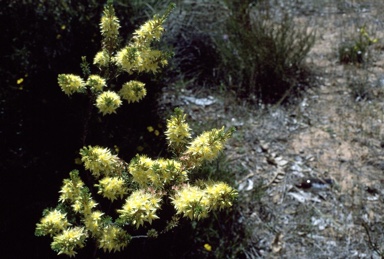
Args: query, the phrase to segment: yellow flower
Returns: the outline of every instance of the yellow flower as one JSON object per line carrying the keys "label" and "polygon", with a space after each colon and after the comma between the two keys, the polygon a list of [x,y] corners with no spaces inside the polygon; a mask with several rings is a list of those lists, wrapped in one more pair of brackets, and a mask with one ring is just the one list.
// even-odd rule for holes
{"label": "yellow flower", "polygon": [[149,132],[153,132],[154,130],[155,129],[151,126],[148,126],[147,129]]}
{"label": "yellow flower", "polygon": [[150,186],[156,189],[162,189],[168,184],[173,184],[182,183],[188,180],[188,176],[186,171],[182,170],[182,165],[180,162],[170,159],[161,159],[153,160],[145,156],[137,156],[131,160],[129,167],[129,172],[133,177],[133,181],[137,182],[143,189]]}
{"label": "yellow flower", "polygon": [[118,168],[119,164],[118,163],[119,158],[115,155],[113,155],[109,149],[96,146],[92,147],[91,145],[87,147],[83,147],[80,151],[80,155],[82,156],[81,160],[84,164],[85,169],[90,170],[93,175],[97,178],[99,177],[101,173],[106,176],[115,174]]}
{"label": "yellow flower", "polygon": [[93,64],[97,65],[101,67],[107,67],[110,61],[110,57],[106,51],[101,51],[97,53],[94,58]]}
{"label": "yellow flower", "polygon": [[232,130],[226,132],[223,127],[220,129],[212,129],[211,131],[205,132],[200,135],[193,140],[188,147],[185,154],[191,160],[190,162],[196,166],[200,164],[205,160],[210,161],[216,158],[223,149],[224,148],[224,144],[231,135],[232,134]]}
{"label": "yellow flower", "polygon": [[114,149],[115,153],[119,153],[119,149],[120,150],[118,146],[116,145],[114,145]]}
{"label": "yellow flower", "polygon": [[102,78],[98,75],[90,75],[87,80],[86,83],[91,89],[94,92],[99,92],[103,90],[103,89],[106,85],[106,80]]}
{"label": "yellow flower", "polygon": [[52,236],[58,233],[68,227],[71,224],[69,224],[65,214],[56,209],[55,209],[50,211],[39,221],[41,222],[37,224],[36,230],[36,234],[39,235],[48,235]]}
{"label": "yellow flower", "polygon": [[207,243],[205,244],[204,245],[205,250],[209,252],[212,251],[212,248],[210,244]]}
{"label": "yellow flower", "polygon": [[[161,180],[160,184],[163,186],[167,184],[178,184],[186,182],[188,180],[188,176],[187,171],[183,170],[182,165],[181,163],[175,160],[169,159],[157,159],[155,162],[154,168],[156,168],[158,172],[157,174],[161,175]],[[154,181],[154,185],[156,186],[156,184]]]}
{"label": "yellow flower", "polygon": [[163,52],[156,50],[146,49],[142,49],[139,53],[139,57],[137,61],[137,68],[139,72],[151,72],[155,74],[159,69],[159,64],[162,64],[158,61],[162,60],[163,54]]}
{"label": "yellow flower", "polygon": [[85,90],[85,84],[82,78],[76,75],[70,74],[59,74],[58,77],[58,83],[62,90],[63,92],[64,90],[65,94],[70,95],[76,92],[84,92]]}
{"label": "yellow flower", "polygon": [[102,228],[101,222],[102,224],[102,216],[105,214],[100,211],[95,211],[90,214],[86,215],[84,219],[84,224],[87,230],[89,230],[92,234],[92,236],[98,236],[100,233],[102,229],[101,226]]}
{"label": "yellow flower", "polygon": [[154,17],[153,19],[148,21],[142,25],[139,29],[134,32],[134,38],[135,44],[139,46],[143,45],[147,45],[147,46],[154,40],[160,40],[160,38],[163,32],[164,32],[164,27],[163,29],[162,24],[165,20],[160,17]]}
{"label": "yellow flower", "polygon": [[168,145],[173,149],[177,151],[180,151],[187,143],[191,137],[191,132],[190,134],[191,129],[186,121],[186,116],[181,109],[176,109],[174,114],[171,118],[167,120],[167,129],[165,132],[166,137],[168,142]]}
{"label": "yellow flower", "polygon": [[101,18],[100,29],[101,27],[101,32],[104,37],[115,38],[117,38],[118,34],[119,34],[118,31],[120,27],[119,23],[119,19],[115,16],[112,16],[108,14],[107,14]]}
{"label": "yellow flower", "polygon": [[118,51],[114,58],[117,65],[127,72],[131,74],[134,72],[150,72],[154,73],[158,72],[160,66],[164,67],[169,62],[165,59],[169,57],[160,50],[153,50],[148,46],[144,46],[132,44]]}
{"label": "yellow flower", "polygon": [[104,115],[114,113],[116,113],[116,109],[122,104],[122,102],[119,95],[116,93],[112,91],[105,91],[98,96],[96,100],[96,105],[98,108],[100,113]]}
{"label": "yellow flower", "polygon": [[63,202],[68,201],[73,202],[77,199],[80,194],[83,187],[84,187],[84,183],[80,178],[78,175],[79,172],[77,170],[73,170],[70,174],[70,179],[65,179],[63,180],[63,184],[59,193],[61,193],[59,200],[59,202]]}
{"label": "yellow flower", "polygon": [[86,188],[78,175],[79,172],[77,170],[73,170],[70,174],[70,179],[65,179],[61,190],[59,191],[62,193],[59,200],[61,202],[67,201],[71,203],[71,206],[75,212],[80,213],[84,215],[90,214],[92,209],[98,205],[92,198],[88,188]]}
{"label": "yellow flower", "polygon": [[237,192],[232,188],[230,186],[223,182],[218,182],[216,183],[212,183],[207,185],[205,189],[206,195],[206,197],[212,209],[223,209],[227,207],[231,207],[232,206],[232,202],[237,195]]}
{"label": "yellow flower", "polygon": [[210,136],[210,132],[205,132],[193,140],[188,148],[186,153],[191,154],[197,157],[205,158],[207,160],[212,160],[217,156],[218,152],[222,146],[221,146],[219,142],[215,149],[211,148],[212,142]]}
{"label": "yellow flower", "polygon": [[204,190],[203,190],[196,186],[186,185],[177,191],[173,197],[171,197],[174,206],[177,214],[181,214],[185,217],[192,219],[190,220],[206,218],[210,209],[209,205],[206,200]]}
{"label": "yellow flower", "polygon": [[96,185],[99,189],[98,193],[102,195],[104,197],[112,201],[113,201],[118,198],[123,198],[123,196],[127,194],[128,190],[125,186],[126,185],[124,181],[121,177],[106,177],[101,180],[100,180],[98,185]]}
{"label": "yellow flower", "polygon": [[137,183],[142,187],[145,187],[150,184],[148,176],[152,174],[153,174],[152,168],[153,164],[153,160],[145,156],[135,156],[131,161],[129,165],[129,172],[133,177],[133,181]]}
{"label": "yellow flower", "polygon": [[23,83],[24,79],[25,78],[21,78],[17,80],[17,84],[19,85],[19,84]]}
{"label": "yellow flower", "polygon": [[195,219],[199,220],[199,219],[207,217],[209,212],[212,210],[221,209],[232,206],[233,199],[237,196],[237,192],[230,187],[226,184],[222,182],[216,183],[210,183],[203,189],[196,186],[185,185],[181,189],[177,190],[175,194],[171,199],[177,213],[189,218],[192,220]]}
{"label": "yellow flower", "polygon": [[117,226],[112,225],[108,225],[102,229],[102,232],[100,237],[98,240],[98,244],[99,248],[101,248],[105,251],[111,252],[112,251],[119,251],[127,246],[131,238],[131,237],[126,231],[121,228]]}
{"label": "yellow flower", "polygon": [[130,46],[128,46],[118,51],[114,58],[116,65],[117,65],[130,74],[134,73],[132,72],[136,70],[137,70],[137,63],[138,51],[136,47]]}
{"label": "yellow flower", "polygon": [[65,254],[71,257],[76,255],[76,253],[75,249],[84,247],[85,242],[87,237],[87,235],[83,228],[77,227],[73,227],[75,228],[69,228],[64,230],[61,234],[54,236],[53,241],[51,244],[52,249],[57,252],[58,252],[58,255],[63,254]]}
{"label": "yellow flower", "polygon": [[132,193],[126,200],[124,205],[123,205],[122,209],[116,211],[120,214],[120,219],[127,223],[134,225],[138,228],[146,222],[151,224],[152,220],[160,218],[156,214],[157,209],[159,209],[161,200],[159,196],[156,194],[144,192],[143,190],[137,190]]}
{"label": "yellow flower", "polygon": [[141,82],[133,80],[126,83],[122,86],[122,88],[119,93],[122,97],[124,99],[128,101],[128,103],[138,102],[139,101],[145,97],[147,92],[145,88],[145,84]]}
{"label": "yellow flower", "polygon": [[90,196],[90,194],[85,194],[81,195],[76,199],[75,200],[71,206],[75,212],[83,214],[85,216],[91,214],[93,208],[97,206],[98,205]]}

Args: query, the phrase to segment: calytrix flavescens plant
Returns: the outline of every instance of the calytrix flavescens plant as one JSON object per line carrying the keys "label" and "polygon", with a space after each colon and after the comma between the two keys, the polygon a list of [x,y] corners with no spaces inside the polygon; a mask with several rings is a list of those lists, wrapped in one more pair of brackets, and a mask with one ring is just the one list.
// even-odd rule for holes
{"label": "calytrix flavescens plant", "polygon": [[[224,144],[230,138],[233,129],[211,129],[192,139],[191,130],[186,120],[186,116],[181,109],[175,109],[174,113],[167,121],[167,128],[165,132],[169,148],[173,151],[173,158],[151,158],[144,155],[137,155],[128,163],[121,159],[108,148],[97,146],[85,146],[80,150],[81,162],[95,183],[88,187],[82,179],[82,173],[78,170],[71,171],[68,178],[63,180],[57,207],[44,210],[43,215],[35,230],[37,236],[48,236],[52,238],[51,248],[59,254],[65,254],[71,257],[76,255],[78,249],[84,247],[89,239],[94,239],[97,247],[109,252],[120,251],[128,245],[138,229],[148,229],[146,237],[155,237],[174,227],[182,216],[196,221],[207,217],[211,211],[224,209],[230,207],[237,194],[235,190],[223,182],[201,181],[195,186],[189,179],[190,174],[204,162],[214,160],[224,148]],[[124,83],[120,88],[107,86],[109,81],[124,72],[131,75],[135,73],[156,73],[166,64],[170,54],[152,48],[152,43],[159,40],[164,31],[163,24],[173,8],[173,5],[161,16],[155,16],[135,31],[129,44],[119,49],[119,20],[116,16],[112,3],[108,3],[105,7],[100,26],[102,37],[102,49],[96,55],[93,62],[99,69],[100,74],[91,74],[89,65],[84,57],[82,63],[83,77],[72,74],[59,74],[58,83],[64,93],[68,95],[83,93],[89,95],[102,115],[114,114],[125,99],[129,103],[141,101],[146,95],[145,83],[134,80]],[[159,210],[165,209],[165,203],[173,205],[175,213],[171,220],[159,218]],[[110,209],[104,208],[95,198],[108,198],[111,207],[115,206],[114,214],[115,218],[109,215]],[[161,230],[149,229],[154,220],[169,220],[167,226]],[[121,199],[120,206],[115,204]]]}

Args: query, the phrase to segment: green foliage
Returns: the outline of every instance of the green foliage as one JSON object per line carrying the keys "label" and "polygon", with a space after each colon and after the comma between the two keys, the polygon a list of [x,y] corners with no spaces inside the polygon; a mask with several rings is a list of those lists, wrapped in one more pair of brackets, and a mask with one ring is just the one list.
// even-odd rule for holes
{"label": "green foliage", "polygon": [[[234,0],[236,1],[225,1],[228,9],[225,31],[215,39],[221,60],[219,68],[219,78],[241,97],[250,99],[255,98],[273,102],[277,101],[292,91],[297,93],[305,85],[306,73],[303,65],[303,61],[315,42],[315,32],[308,32],[308,26],[300,26],[296,24],[291,16],[283,10],[264,1],[259,2]],[[276,14],[271,13],[277,8]]]}
{"label": "green foliage", "polygon": [[373,99],[372,87],[371,84],[368,79],[368,75],[366,74],[360,75],[356,70],[351,67],[352,69],[351,70],[346,72],[347,85],[353,98],[357,101],[365,100],[369,100]]}
{"label": "green foliage", "polygon": [[[190,242],[197,248],[189,252],[186,258],[245,258],[248,245],[248,233],[245,224],[240,221],[242,208],[243,197],[240,194],[238,198],[234,203],[231,209],[216,212],[210,217],[198,222],[196,220],[189,228],[192,233]],[[221,154],[216,161],[205,163],[190,176],[197,181],[205,177],[215,181],[224,181],[234,185],[235,174],[240,172],[233,169],[233,165],[229,164],[224,154]],[[259,197],[253,196],[256,202]],[[255,188],[259,191],[263,188]]]}
{"label": "green foliage", "polygon": [[346,64],[359,64],[367,62],[368,53],[369,47],[373,44],[378,42],[378,38],[373,38],[367,30],[367,27],[364,25],[358,29],[358,34],[354,36],[354,40],[344,42],[340,44],[338,51],[339,57],[339,62]]}
{"label": "green foliage", "polygon": [[245,253],[247,245],[246,234],[244,227],[238,220],[242,216],[238,214],[239,210],[236,203],[233,209],[216,213],[208,219],[201,222],[196,222],[193,226],[195,240],[192,240],[199,249],[193,252],[192,258],[228,258],[232,259],[245,258]]}

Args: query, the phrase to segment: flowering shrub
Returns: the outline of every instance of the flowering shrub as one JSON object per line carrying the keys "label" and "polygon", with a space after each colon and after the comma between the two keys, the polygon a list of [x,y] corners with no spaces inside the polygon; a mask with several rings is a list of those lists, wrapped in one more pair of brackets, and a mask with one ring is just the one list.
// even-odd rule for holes
{"label": "flowering shrub", "polygon": [[[50,247],[59,254],[65,254],[71,257],[76,255],[76,251],[85,246],[88,239],[94,239],[97,247],[109,252],[120,251],[128,245],[131,239],[135,237],[135,229],[145,229],[156,220],[163,220],[168,223],[162,230],[148,229],[146,237],[155,237],[171,229],[181,217],[197,220],[208,217],[211,211],[229,208],[238,193],[224,182],[199,181],[195,186],[189,179],[189,175],[204,162],[214,160],[224,148],[224,144],[230,137],[233,130],[215,129],[201,134],[193,139],[186,117],[182,110],[176,109],[174,114],[167,122],[166,135],[169,147],[174,153],[174,158],[150,158],[144,155],[137,155],[129,163],[121,159],[108,148],[97,146],[85,146],[80,151],[81,161],[85,170],[84,174],[77,170],[71,171],[68,179],[63,180],[57,207],[53,209],[46,209],[41,220],[36,226],[35,235],[40,236],[49,235],[53,240]],[[157,16],[140,27],[134,34],[132,42],[118,50],[119,23],[111,3],[105,7],[100,26],[102,37],[102,50],[95,55],[94,64],[100,68],[100,75],[90,74],[89,66],[83,57],[82,67],[85,80],[78,75],[62,74],[58,75],[58,83],[65,94],[84,93],[90,96],[91,100],[95,100],[95,105],[103,115],[114,113],[122,103],[121,97],[129,102],[137,102],[146,96],[145,84],[134,80],[124,83],[120,90],[115,90],[116,86],[109,85],[110,80],[124,71],[129,74],[147,72],[156,73],[162,66],[166,65],[169,54],[153,49],[151,43],[155,40],[159,40],[163,31],[162,24],[170,12],[170,7],[164,16]],[[159,210],[168,209],[170,204],[177,215],[170,219],[159,219]],[[107,210],[94,198],[99,196],[108,199],[110,203]],[[115,208],[117,219],[107,214],[111,207]],[[89,186],[90,179],[95,182]],[[86,177],[86,184],[82,179]]]}
{"label": "flowering shrub", "polygon": [[358,33],[354,40],[343,42],[339,45],[339,62],[346,64],[350,63],[352,64],[363,63],[368,61],[369,53],[369,46],[370,46],[378,42],[378,38],[372,37],[369,32],[366,25],[365,25],[357,29]]}
{"label": "flowering shrub", "polygon": [[122,98],[128,101],[128,103],[140,101],[146,94],[145,84],[136,80],[132,80],[124,83],[119,91],[113,84],[109,85],[109,81],[118,75],[122,70],[131,74],[135,73],[150,72],[154,73],[158,72],[160,68],[168,64],[167,60],[171,54],[158,50],[152,48],[153,43],[160,40],[163,30],[162,24],[170,13],[171,8],[162,16],[157,16],[143,25],[135,32],[132,41],[127,45],[118,50],[120,24],[112,5],[108,4],[105,9],[100,24],[101,33],[103,37],[102,42],[102,50],[97,53],[94,58],[93,63],[100,69],[102,76],[98,75],[90,74],[89,65],[84,58],[82,64],[84,79],[78,75],[68,74],[58,74],[58,83],[64,93],[70,95],[77,93],[82,93],[96,96],[96,106],[102,115],[113,114],[122,104]]}
{"label": "flowering shrub", "polygon": [[225,20],[225,28],[222,35],[218,34],[215,40],[220,58],[218,73],[220,80],[233,89],[237,96],[253,101],[261,100],[271,103],[281,102],[293,94],[299,94],[304,87],[308,85],[309,71],[306,67],[304,62],[307,55],[313,46],[316,38],[315,31],[309,29],[309,25],[299,26],[295,21],[295,17],[290,14],[285,7],[280,6],[273,1],[231,0],[224,0],[226,13],[223,15]]}

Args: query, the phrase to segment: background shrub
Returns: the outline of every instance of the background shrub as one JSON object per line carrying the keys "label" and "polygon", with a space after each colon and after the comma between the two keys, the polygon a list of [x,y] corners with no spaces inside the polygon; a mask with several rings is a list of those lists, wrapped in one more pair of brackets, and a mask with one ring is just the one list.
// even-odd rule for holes
{"label": "background shrub", "polygon": [[369,51],[371,45],[378,42],[378,39],[372,36],[373,34],[367,27],[366,25],[359,27],[356,31],[355,35],[350,36],[351,39],[340,43],[338,50],[339,62],[345,64],[357,64],[368,63],[370,55]]}
{"label": "background shrub", "polygon": [[195,1],[176,1],[176,10],[172,13],[170,18],[167,22],[167,31],[164,36],[164,40],[168,45],[172,47],[175,55],[171,65],[168,70],[168,74],[172,81],[183,80],[192,81],[197,84],[202,86],[206,85],[211,86],[215,85],[217,80],[216,76],[216,72],[219,60],[219,56],[213,39],[213,35],[220,34],[222,30],[224,7],[220,1],[215,2],[209,1],[200,1],[197,5]]}
{"label": "background shrub", "polygon": [[315,32],[308,32],[308,26],[297,25],[289,14],[277,6],[273,6],[267,1],[245,1],[235,0],[225,2],[228,9],[226,24],[222,35],[218,35],[215,39],[220,57],[220,62],[218,76],[224,83],[237,93],[239,97],[261,99],[268,102],[274,102],[286,97],[289,93],[297,92],[306,85],[307,71],[303,65],[303,61],[313,45],[315,40]]}
{"label": "background shrub", "polygon": [[193,85],[206,86],[212,88],[225,86],[229,90],[236,92],[238,97],[250,100],[261,100],[269,102],[275,102],[286,97],[291,93],[298,92],[308,84],[309,71],[304,64],[304,60],[314,43],[315,39],[315,33],[309,31],[306,24],[297,24],[289,13],[277,4],[265,0],[259,1],[222,0],[212,3],[200,2],[196,4],[191,1],[182,1],[169,20],[168,31],[165,37],[166,42],[173,47],[175,52],[174,65],[170,72],[174,79],[181,73],[184,80],[195,80]]}

